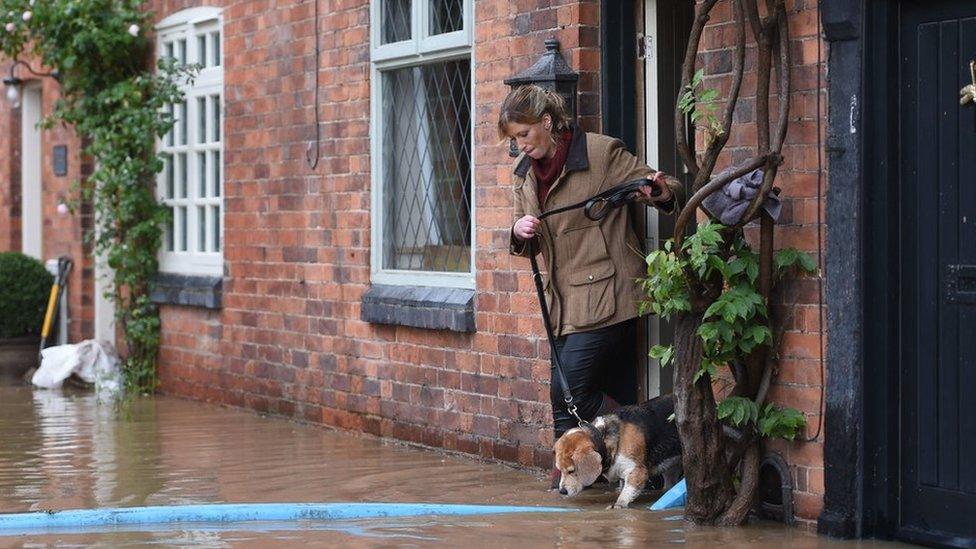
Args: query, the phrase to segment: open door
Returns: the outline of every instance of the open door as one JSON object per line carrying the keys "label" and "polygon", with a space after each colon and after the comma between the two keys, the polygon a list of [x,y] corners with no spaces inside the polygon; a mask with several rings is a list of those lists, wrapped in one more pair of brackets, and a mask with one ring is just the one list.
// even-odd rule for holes
{"label": "open door", "polygon": [[[603,133],[619,138],[649,165],[684,179],[685,175],[675,147],[673,115],[678,93],[681,66],[694,15],[694,0],[617,0],[601,3],[602,59],[602,97]],[[656,361],[647,356],[651,345],[670,343],[673,339],[671,327],[654,316],[648,316],[641,320],[641,336],[637,342],[639,399],[645,399],[671,392],[673,384],[670,368],[662,371]],[[672,216],[658,216],[655,209],[647,207],[647,216],[640,222],[645,235],[645,250],[656,248],[673,233],[674,220]]]}
{"label": "open door", "polygon": [[[674,111],[680,84],[681,67],[694,16],[694,2],[690,0],[643,0],[642,30],[638,35],[638,71],[643,74],[643,107],[642,128],[643,150],[647,164],[684,180],[687,176],[677,152],[674,131]],[[662,369],[657,360],[646,355],[650,347],[657,344],[672,344],[673,330],[669,323],[655,316],[649,316],[646,325],[646,344],[641,356],[646,357],[643,390],[646,398],[673,392],[673,376],[671,367]],[[649,208],[645,227],[646,233],[645,250],[657,249],[673,234],[674,216],[658,215],[657,209]]]}
{"label": "open door", "polygon": [[42,140],[40,124],[42,117],[42,97],[41,86],[36,83],[30,83],[24,86],[21,113],[21,252],[43,262],[42,235],[43,220],[42,215]]}

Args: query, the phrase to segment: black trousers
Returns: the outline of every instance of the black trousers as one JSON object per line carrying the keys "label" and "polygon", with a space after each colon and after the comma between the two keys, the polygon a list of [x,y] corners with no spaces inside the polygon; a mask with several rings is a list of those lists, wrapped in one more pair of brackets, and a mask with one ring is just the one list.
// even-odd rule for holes
{"label": "black trousers", "polygon": [[[556,348],[578,412],[581,418],[589,420],[597,416],[607,395],[622,405],[635,404],[637,399],[636,354],[637,318],[590,331],[575,333],[556,339]],[[552,405],[556,439],[569,429],[577,426],[577,422],[568,411],[554,363],[551,372],[550,398]]]}

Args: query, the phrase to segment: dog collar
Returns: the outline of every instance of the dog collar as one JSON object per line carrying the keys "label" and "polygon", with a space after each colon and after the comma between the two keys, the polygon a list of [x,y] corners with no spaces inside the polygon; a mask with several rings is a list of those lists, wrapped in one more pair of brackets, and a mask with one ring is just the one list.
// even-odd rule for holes
{"label": "dog collar", "polygon": [[602,469],[605,471],[609,468],[611,460],[607,447],[605,443],[603,433],[590,423],[583,423],[579,426],[586,432],[593,442],[601,458]]}

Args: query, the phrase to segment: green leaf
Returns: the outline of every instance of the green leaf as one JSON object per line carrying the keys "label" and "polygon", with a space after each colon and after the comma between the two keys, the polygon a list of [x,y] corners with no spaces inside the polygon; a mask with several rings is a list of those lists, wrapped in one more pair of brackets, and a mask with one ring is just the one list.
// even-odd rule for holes
{"label": "green leaf", "polygon": [[728,263],[728,273],[730,278],[741,273],[745,271],[746,267],[746,262],[741,258],[736,258]]}
{"label": "green leaf", "polygon": [[790,248],[778,250],[775,256],[775,262],[778,269],[792,265],[796,260],[797,250]]}
{"label": "green leaf", "polygon": [[738,346],[741,350],[743,354],[747,355],[752,352],[756,345],[754,341],[750,339],[743,339],[738,342]]}
{"label": "green leaf", "polygon": [[817,268],[816,262],[807,254],[792,248],[785,248],[777,251],[775,258],[775,263],[777,268],[777,272],[781,274],[781,272],[788,268],[798,264],[799,268],[806,272],[811,273],[815,272]]}
{"label": "green leaf", "polygon": [[729,323],[725,322],[716,323],[721,340],[728,343],[733,341],[737,336],[733,327]]}
{"label": "green leaf", "polygon": [[721,316],[723,312],[727,305],[727,302],[722,300],[717,300],[709,306],[703,316],[703,318],[709,318],[715,316]]}
{"label": "green leaf", "polygon": [[728,268],[726,262],[722,260],[719,256],[715,255],[709,255],[707,258],[707,264],[714,270],[722,274],[724,280],[729,278],[728,272]]}
{"label": "green leaf", "polygon": [[700,325],[698,329],[698,335],[705,341],[715,340],[718,334],[718,329],[716,323],[708,322]]}
{"label": "green leaf", "polygon": [[703,360],[699,369],[693,377],[693,383],[697,383],[699,379],[706,374],[713,378],[717,372],[716,367],[713,363],[708,362],[707,360]]}
{"label": "green leaf", "polygon": [[747,413],[745,409],[740,407],[734,411],[733,416],[733,423],[736,425],[741,425]]}
{"label": "green leaf", "polygon": [[665,367],[670,363],[673,358],[674,348],[671,346],[654,345],[649,352],[649,356],[659,360],[661,367]]}
{"label": "green leaf", "polygon": [[746,424],[750,422],[755,422],[759,412],[755,402],[747,398],[735,396],[727,398],[718,404],[717,409],[717,417],[721,420],[727,420],[734,426],[738,426]]}
{"label": "green leaf", "polygon": [[816,263],[814,262],[813,258],[806,254],[800,253],[799,258],[801,268],[810,273],[815,272],[817,267]]}
{"label": "green leaf", "polygon": [[797,435],[802,431],[806,424],[805,416],[797,410],[790,408],[780,408],[771,404],[767,404],[764,408],[760,417],[759,424],[760,433],[764,436],[774,438],[784,438],[790,440],[794,440]]}
{"label": "green leaf", "polygon": [[747,274],[751,283],[755,283],[758,277],[759,272],[759,268],[758,261],[754,263],[748,263],[746,267]]}

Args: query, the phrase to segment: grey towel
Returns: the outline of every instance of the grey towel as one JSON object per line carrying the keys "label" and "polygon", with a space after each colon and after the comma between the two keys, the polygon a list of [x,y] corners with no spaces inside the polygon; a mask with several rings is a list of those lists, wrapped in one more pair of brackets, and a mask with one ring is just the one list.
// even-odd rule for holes
{"label": "grey towel", "polygon": [[[763,178],[763,169],[757,169],[728,183],[721,189],[713,193],[704,200],[702,206],[725,226],[732,226],[739,222],[746,211],[750,202],[759,191]],[[775,222],[781,213],[781,201],[776,193],[770,191],[761,206]],[[719,177],[726,172],[722,172],[715,177]]]}

